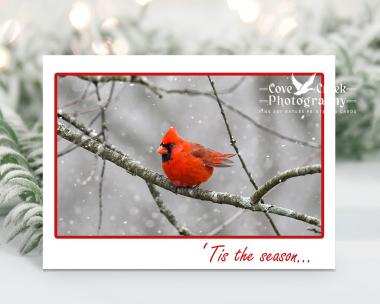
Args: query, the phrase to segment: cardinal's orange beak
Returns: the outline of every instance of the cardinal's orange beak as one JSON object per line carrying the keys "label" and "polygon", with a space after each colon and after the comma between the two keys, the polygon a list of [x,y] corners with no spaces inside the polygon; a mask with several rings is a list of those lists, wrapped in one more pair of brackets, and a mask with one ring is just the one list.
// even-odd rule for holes
{"label": "cardinal's orange beak", "polygon": [[168,151],[165,147],[161,146],[159,146],[159,147],[156,151],[157,154],[161,154],[161,155],[169,153],[168,152]]}

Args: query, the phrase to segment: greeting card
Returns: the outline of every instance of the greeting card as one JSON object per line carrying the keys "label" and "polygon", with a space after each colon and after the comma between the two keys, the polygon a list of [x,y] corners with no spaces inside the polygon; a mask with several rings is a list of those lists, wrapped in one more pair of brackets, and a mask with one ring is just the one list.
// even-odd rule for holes
{"label": "greeting card", "polygon": [[334,56],[44,56],[44,177],[44,269],[330,269],[335,267],[334,187],[335,137]]}

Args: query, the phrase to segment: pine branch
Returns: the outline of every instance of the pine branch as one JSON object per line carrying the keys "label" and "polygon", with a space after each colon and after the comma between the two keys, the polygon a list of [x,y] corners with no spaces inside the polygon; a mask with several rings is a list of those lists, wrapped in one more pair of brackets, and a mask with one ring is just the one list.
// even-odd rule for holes
{"label": "pine branch", "polygon": [[145,181],[153,184],[169,191],[175,194],[178,194],[192,198],[219,204],[224,204],[234,206],[238,208],[246,209],[257,212],[266,212],[287,217],[320,227],[320,220],[316,218],[290,209],[268,204],[251,204],[251,198],[227,193],[219,192],[200,189],[176,188],[166,177],[143,166],[132,158],[115,147],[108,144],[103,144],[78,131],[69,129],[63,123],[58,123],[57,130],[59,136],[71,142],[81,146],[88,151],[126,170],[129,174],[140,177]]}
{"label": "pine branch", "polygon": [[[42,237],[42,146],[42,137],[39,126],[28,131],[16,114],[10,115],[5,118],[0,109],[0,214],[7,214],[4,223],[4,227],[9,228],[8,242],[19,236],[23,235],[20,245],[20,254],[26,254],[38,246]],[[7,124],[8,120],[12,124]]]}

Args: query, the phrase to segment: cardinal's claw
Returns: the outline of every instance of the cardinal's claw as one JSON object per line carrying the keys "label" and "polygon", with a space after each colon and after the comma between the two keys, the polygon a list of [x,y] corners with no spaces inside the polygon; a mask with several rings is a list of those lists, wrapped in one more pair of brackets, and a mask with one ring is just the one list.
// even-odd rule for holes
{"label": "cardinal's claw", "polygon": [[193,190],[199,188],[200,185],[190,186],[189,187],[183,186],[177,186],[173,184],[174,188],[174,193],[177,194],[178,194],[179,189],[184,189]]}
{"label": "cardinal's claw", "polygon": [[174,185],[174,190],[175,194],[178,194],[178,190],[182,188],[185,188],[183,187]]}

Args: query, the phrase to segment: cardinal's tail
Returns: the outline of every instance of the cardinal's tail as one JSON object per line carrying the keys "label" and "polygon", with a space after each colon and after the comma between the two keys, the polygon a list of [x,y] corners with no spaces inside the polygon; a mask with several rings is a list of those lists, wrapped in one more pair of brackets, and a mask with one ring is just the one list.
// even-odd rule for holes
{"label": "cardinal's tail", "polygon": [[236,155],[237,154],[221,154],[216,157],[215,158],[213,164],[214,162],[214,167],[229,167],[233,166],[233,161],[228,158],[230,158]]}

